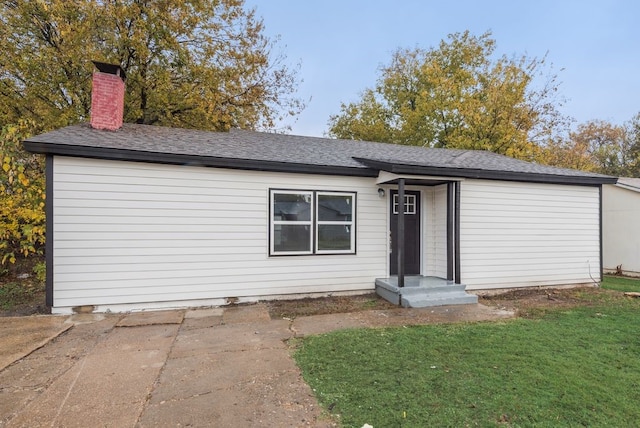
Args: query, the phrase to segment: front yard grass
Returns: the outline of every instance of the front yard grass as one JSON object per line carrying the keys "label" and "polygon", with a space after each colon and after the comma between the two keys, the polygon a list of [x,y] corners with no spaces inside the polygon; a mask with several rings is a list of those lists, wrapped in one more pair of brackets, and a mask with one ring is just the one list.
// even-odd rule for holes
{"label": "front yard grass", "polygon": [[[362,427],[366,422],[374,427],[455,427],[478,426],[482,427],[635,426],[640,419],[640,299],[629,298],[618,292],[600,294],[603,300],[585,299],[585,305],[543,311],[538,318],[470,324],[435,325],[399,328],[348,330],[304,338],[295,353],[295,358],[302,369],[303,375],[325,409],[336,416],[343,427]],[[618,278],[609,277],[603,285],[607,288],[618,287]],[[639,283],[624,283],[625,291]]]}
{"label": "front yard grass", "polygon": [[640,279],[636,278],[623,277],[617,276],[605,276],[601,284],[601,288],[612,290],[628,292],[640,292]]}

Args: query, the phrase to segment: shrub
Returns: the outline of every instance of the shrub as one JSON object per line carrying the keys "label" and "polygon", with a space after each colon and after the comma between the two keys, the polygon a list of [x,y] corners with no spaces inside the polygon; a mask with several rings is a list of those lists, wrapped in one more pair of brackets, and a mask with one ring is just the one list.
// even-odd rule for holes
{"label": "shrub", "polygon": [[27,257],[37,254],[42,254],[45,241],[45,218],[44,165],[43,159],[39,156],[27,153],[21,148],[21,142],[29,136],[31,127],[27,122],[16,125],[7,125],[0,132],[0,142],[2,154],[0,176],[0,265],[16,262],[17,257]]}

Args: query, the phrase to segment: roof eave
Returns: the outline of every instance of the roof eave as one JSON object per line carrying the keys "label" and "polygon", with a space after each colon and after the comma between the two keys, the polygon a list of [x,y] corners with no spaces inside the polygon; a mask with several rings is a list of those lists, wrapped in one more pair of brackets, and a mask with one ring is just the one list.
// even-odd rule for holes
{"label": "roof eave", "polygon": [[354,158],[355,160],[371,168],[399,174],[436,175],[434,176],[469,178],[493,180],[555,184],[592,185],[612,184],[617,181],[617,177],[599,176],[578,176],[534,173],[461,168],[439,167],[430,166],[399,164],[360,158]]}
{"label": "roof eave", "polygon": [[152,152],[133,150],[71,145],[39,142],[26,140],[23,144],[25,150],[33,153],[75,157],[83,157],[99,159],[180,165],[226,168],[261,171],[313,174],[376,177],[379,171],[368,168],[360,168],[341,166],[291,163],[260,160],[217,157],[196,155]]}

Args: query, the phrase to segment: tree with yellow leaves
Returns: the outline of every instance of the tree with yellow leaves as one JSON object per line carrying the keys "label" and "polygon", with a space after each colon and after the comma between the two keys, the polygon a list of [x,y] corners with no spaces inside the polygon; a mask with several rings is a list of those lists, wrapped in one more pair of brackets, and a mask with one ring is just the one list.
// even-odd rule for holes
{"label": "tree with yellow leaves", "polygon": [[41,254],[45,243],[45,225],[44,204],[45,200],[44,183],[44,160],[39,156],[31,154],[26,155],[20,150],[20,145],[32,126],[22,121],[19,125],[8,125],[0,130],[0,146],[2,154],[0,176],[0,264],[14,263],[19,256],[25,257],[35,254]]}
{"label": "tree with yellow leaves", "polygon": [[284,118],[297,115],[305,105],[294,95],[298,84],[297,69],[287,65],[285,57],[276,51],[276,41],[265,36],[263,22],[240,0],[8,0],[0,3],[0,140],[2,148],[0,156],[0,261],[4,264],[41,251],[44,240],[44,181],[42,160],[23,151],[19,143],[33,134],[90,120],[92,60],[118,64],[126,71],[125,122],[225,131],[232,127],[248,129],[268,129]]}
{"label": "tree with yellow leaves", "polygon": [[613,176],[640,177],[640,114],[619,126],[603,120],[592,120],[581,124],[565,138],[559,138],[546,145],[540,153],[540,162],[550,165],[596,172]]}
{"label": "tree with yellow leaves", "polygon": [[[526,160],[535,160],[540,144],[564,129],[569,121],[556,110],[562,100],[556,98],[557,90],[556,76],[544,74],[545,61],[523,57],[512,59],[503,56],[494,59],[496,45],[489,32],[478,37],[466,32],[449,35],[436,49],[400,49],[393,54],[390,64],[381,69],[381,75],[374,89],[366,89],[358,102],[341,105],[341,113],[331,117],[329,134],[335,137],[434,147],[487,150]],[[541,83],[533,80],[540,77],[545,78]]]}
{"label": "tree with yellow leaves", "polygon": [[11,0],[0,3],[0,127],[26,119],[32,121],[40,132],[89,119],[92,60],[119,64],[127,74],[127,95],[125,105],[125,122],[226,131],[230,126],[249,129],[270,128],[281,118],[299,113],[304,106],[294,95],[298,83],[296,70],[288,67],[283,56],[274,53],[275,43],[263,34],[264,26],[253,10],[246,9],[243,0]]}

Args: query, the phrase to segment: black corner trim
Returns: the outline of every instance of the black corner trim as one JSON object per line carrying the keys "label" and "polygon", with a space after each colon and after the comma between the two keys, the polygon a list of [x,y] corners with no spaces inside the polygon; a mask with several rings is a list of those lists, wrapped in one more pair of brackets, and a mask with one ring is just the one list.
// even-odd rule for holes
{"label": "black corner trim", "polygon": [[454,248],[455,258],[454,267],[455,271],[454,276],[454,282],[457,284],[461,284],[460,247],[460,219],[461,215],[460,212],[461,190],[461,182],[454,182],[454,209],[455,215],[454,224],[455,244],[454,242],[455,250]]}
{"label": "black corner trim", "polygon": [[45,305],[50,308],[53,307],[53,300],[54,286],[53,282],[54,274],[54,228],[53,224],[54,210],[54,198],[53,167],[54,169],[53,155],[47,155],[45,162],[45,225],[46,229],[45,236],[45,257],[46,263],[45,292]]}

